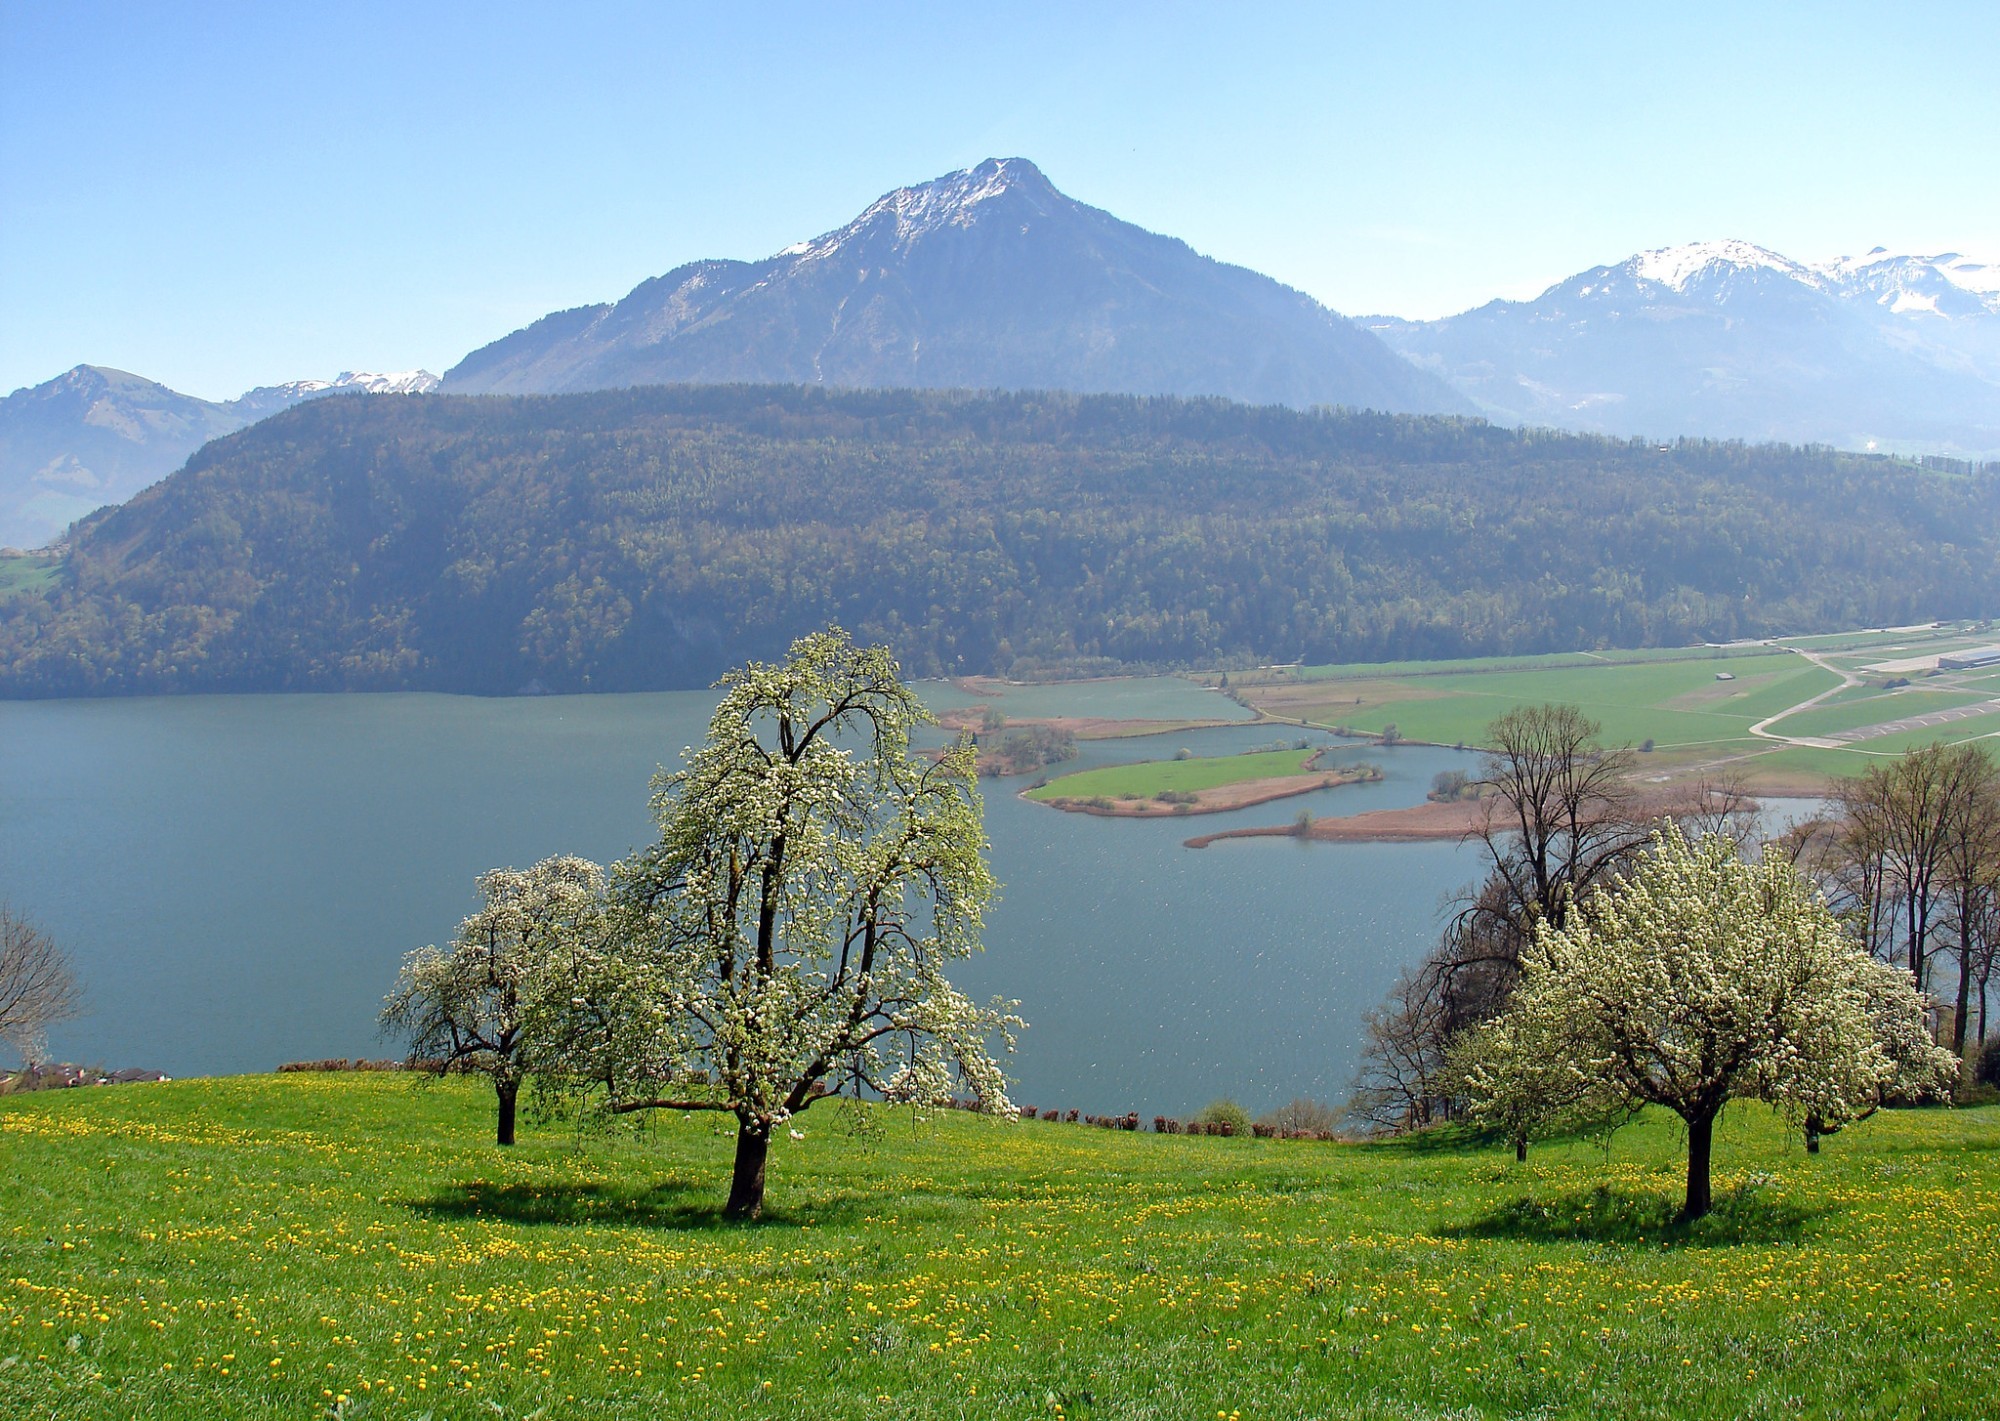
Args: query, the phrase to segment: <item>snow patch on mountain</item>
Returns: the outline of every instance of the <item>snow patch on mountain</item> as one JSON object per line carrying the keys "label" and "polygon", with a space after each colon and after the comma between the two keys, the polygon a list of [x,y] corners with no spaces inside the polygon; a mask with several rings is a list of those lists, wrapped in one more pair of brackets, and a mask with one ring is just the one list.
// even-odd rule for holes
{"label": "snow patch on mountain", "polygon": [[845,226],[781,250],[776,257],[813,261],[834,255],[855,240],[888,228],[893,248],[900,254],[931,234],[947,228],[971,226],[981,205],[1023,187],[1047,187],[1047,180],[1033,163],[1022,158],[990,159],[974,167],[885,194]]}
{"label": "snow patch on mountain", "polygon": [[427,371],[419,369],[400,372],[361,372],[343,371],[333,380],[304,379],[258,388],[248,394],[298,401],[324,394],[348,391],[373,394],[411,394],[428,393],[437,389],[441,382],[439,377]]}
{"label": "snow patch on mountain", "polygon": [[1550,288],[1542,297],[1595,298],[1602,304],[1637,293],[1651,301],[1684,296],[1699,305],[1733,298],[1743,280],[1776,277],[1798,289],[1838,303],[1877,307],[1886,316],[1904,318],[1903,325],[1912,329],[1933,319],[1944,322],[2000,315],[2000,263],[1956,252],[1932,253],[1899,252],[1878,246],[1859,256],[1845,256],[1826,262],[1804,263],[1742,239],[1726,239],[1691,243],[1643,251],[1615,265],[1595,268]]}
{"label": "snow patch on mountain", "polygon": [[1623,264],[1635,279],[1665,286],[1682,293],[1696,277],[1719,268],[1730,272],[1768,270],[1815,287],[1821,281],[1811,269],[1779,254],[1745,241],[1731,239],[1693,243],[1641,252]]}
{"label": "snow patch on mountain", "polygon": [[2000,314],[2000,265],[1955,252],[1928,254],[1895,251],[1878,246],[1860,257],[1842,257],[1819,268],[1837,283],[1844,294],[1871,300],[1896,314],[1916,313],[1947,318]]}
{"label": "snow patch on mountain", "polygon": [[1530,301],[1497,301],[1436,322],[1369,322],[1370,327],[1413,362],[1450,380],[1500,422],[1559,425],[1621,435],[1694,434],[1719,438],[1774,439],[1985,460],[2000,452],[2000,264],[1960,252],[1871,250],[1810,265],[1741,239],[1656,248],[1570,277]]}

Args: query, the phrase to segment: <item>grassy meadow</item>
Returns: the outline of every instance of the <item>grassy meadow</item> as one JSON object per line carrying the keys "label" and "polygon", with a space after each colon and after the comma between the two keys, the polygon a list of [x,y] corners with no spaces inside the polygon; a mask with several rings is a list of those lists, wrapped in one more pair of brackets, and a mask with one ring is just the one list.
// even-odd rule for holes
{"label": "grassy meadow", "polygon": [[0,600],[22,593],[36,592],[53,585],[60,577],[60,560],[52,556],[30,553],[0,555]]}
{"label": "grassy meadow", "polygon": [[1027,797],[1035,800],[1133,797],[1150,798],[1161,793],[1191,793],[1239,783],[1306,774],[1315,750],[1288,749],[1219,756],[1193,757],[1183,760],[1146,761],[1103,767],[1062,776],[1045,785],[1027,791]]}
{"label": "grassy meadow", "polygon": [[[2000,709],[1926,727],[1888,728],[1913,716],[1979,707],[2000,697],[2000,670],[1945,672],[1903,666],[1945,651],[2000,641],[2000,631],[1984,623],[1780,640],[1768,644],[1573,653],[1554,656],[1317,667],[1288,667],[1230,674],[1231,692],[1250,705],[1285,721],[1378,734],[1393,724],[1403,739],[1479,747],[1489,722],[1512,708],[1550,702],[1576,705],[1601,725],[1607,744],[1654,747],[1638,768],[1643,777],[1726,770],[1756,786],[1789,787],[1856,773],[1916,745],[2000,735]],[[1772,717],[1775,734],[1818,739],[1854,736],[1840,745],[1790,745],[1752,734],[1751,727]],[[1818,704],[1783,714],[1824,693]]]}
{"label": "grassy meadow", "polygon": [[1833,1138],[1812,1158],[1763,1110],[1733,1111],[1718,1137],[1718,1211],[1687,1232],[1669,1225],[1681,1182],[1673,1122],[1649,1116],[1611,1142],[1537,1146],[1528,1160],[1449,1136],[1371,1145],[1161,1137],[1058,1124],[878,1113],[868,1136],[815,1109],[773,1150],[769,1220],[746,1228],[718,1223],[731,1143],[711,1119],[665,1119],[644,1137],[582,1142],[555,1125],[530,1130],[512,1153],[491,1146],[491,1092],[383,1075],[287,1075],[64,1091],[0,1099],[0,1149],[10,1184],[0,1202],[0,1413],[13,1418],[660,1417],[1617,1418],[1973,1416],[2000,1388],[2000,1108],[1884,1114]]}

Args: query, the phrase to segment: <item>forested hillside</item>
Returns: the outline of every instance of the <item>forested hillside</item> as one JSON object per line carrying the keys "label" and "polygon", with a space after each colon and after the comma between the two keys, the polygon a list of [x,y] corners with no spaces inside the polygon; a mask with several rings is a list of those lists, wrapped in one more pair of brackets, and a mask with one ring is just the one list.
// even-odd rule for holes
{"label": "forested hillside", "polygon": [[0,602],[0,694],[32,696],[204,690],[429,688],[484,692],[692,687],[829,619],[894,646],[912,673],[991,671],[1023,675],[1198,662],[1425,657],[1684,642],[1991,612],[2000,600],[2000,489],[1994,480],[1953,477],[1819,449],[1640,443],[1498,428],[1470,420],[1252,408],[1215,400],[740,387],[654,388],[554,397],[365,397],[312,402],[206,446],[182,472],[83,526],[59,580]]}

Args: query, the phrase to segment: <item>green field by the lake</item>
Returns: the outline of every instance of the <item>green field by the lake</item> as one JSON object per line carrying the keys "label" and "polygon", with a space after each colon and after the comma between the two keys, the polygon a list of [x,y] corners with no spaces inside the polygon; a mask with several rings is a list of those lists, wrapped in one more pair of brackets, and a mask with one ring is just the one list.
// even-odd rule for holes
{"label": "green field by the lake", "polygon": [[[1576,705],[1600,727],[1604,744],[1645,748],[1640,775],[1710,772],[1737,775],[1764,785],[1802,787],[1814,781],[1853,775],[1918,745],[1986,738],[2000,732],[2000,670],[1939,671],[1936,657],[2000,640],[1990,623],[1965,623],[1723,646],[1609,650],[1544,656],[1327,666],[1277,667],[1230,674],[1230,689],[1243,702],[1285,721],[1378,736],[1392,726],[1402,740],[1480,747],[1494,718],[1520,707],[1549,703]],[[1939,712],[1957,712],[1956,718],[1922,726],[1903,723]]]}
{"label": "green field by the lake", "polygon": [[1222,786],[1309,773],[1316,749],[1288,749],[1218,756],[1194,756],[1178,760],[1153,760],[1110,766],[1066,775],[1026,793],[1029,798],[1038,800],[1134,797],[1149,798],[1162,793],[1191,793]]}
{"label": "green field by the lake", "polygon": [[0,1148],[11,1184],[0,1199],[0,1415],[55,1418],[602,1417],[1663,1418],[1975,1416],[2000,1384],[2000,1108],[1884,1113],[1829,1140],[1814,1158],[1761,1107],[1733,1110],[1718,1137],[1718,1211],[1687,1232],[1670,1225],[1680,1189],[1680,1139],[1671,1119],[1647,1118],[1611,1142],[1536,1146],[1528,1160],[1448,1134],[1374,1145],[1164,1137],[1058,1124],[878,1113],[868,1139],[821,1106],[773,1150],[769,1221],[738,1228],[717,1221],[732,1141],[708,1119],[665,1118],[646,1138],[579,1139],[561,1125],[532,1128],[512,1153],[490,1145],[492,1095],[469,1082],[421,1090],[403,1076],[257,1076],[0,1099]]}

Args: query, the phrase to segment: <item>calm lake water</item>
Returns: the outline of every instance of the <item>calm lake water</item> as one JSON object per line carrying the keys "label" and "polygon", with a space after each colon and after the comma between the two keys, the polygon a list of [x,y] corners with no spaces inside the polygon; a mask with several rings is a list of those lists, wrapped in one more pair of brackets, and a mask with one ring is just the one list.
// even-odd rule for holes
{"label": "calm lake water", "polygon": [[[54,1033],[57,1058],[195,1074],[266,1070],[287,1059],[394,1054],[374,1033],[374,1014],[408,948],[446,940],[474,902],[478,871],[570,851],[608,862],[649,838],[648,777],[701,736],[714,697],[700,692],[498,700],[428,695],[258,696],[0,704],[0,894],[59,937],[86,978],[90,1014]],[[1137,821],[1067,815],[1016,798],[1017,781],[987,782],[987,823],[1004,897],[991,915],[985,953],[952,975],[972,994],[1019,997],[1031,1026],[1012,1065],[1020,1101],[1092,1111],[1184,1112],[1227,1094],[1258,1110],[1299,1095],[1338,1100],[1351,1080],[1360,1016],[1438,932],[1441,897],[1478,873],[1473,851],[1452,844],[1332,845],[1254,839],[1187,851],[1180,841],[1200,831],[1418,803],[1438,769],[1472,764],[1457,751],[1348,747],[1340,755],[1379,762],[1387,778],[1224,815]],[[1210,718],[1242,712],[1189,682],[1155,680],[1019,689],[999,702],[1008,713]],[[1286,728],[1242,726],[1088,745],[1069,767],[1245,749],[1298,737]],[[923,688],[938,709],[976,699],[947,685]]]}

